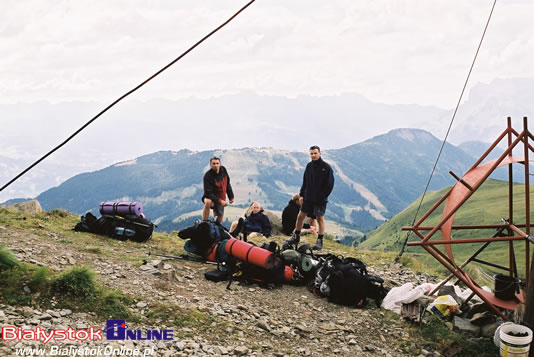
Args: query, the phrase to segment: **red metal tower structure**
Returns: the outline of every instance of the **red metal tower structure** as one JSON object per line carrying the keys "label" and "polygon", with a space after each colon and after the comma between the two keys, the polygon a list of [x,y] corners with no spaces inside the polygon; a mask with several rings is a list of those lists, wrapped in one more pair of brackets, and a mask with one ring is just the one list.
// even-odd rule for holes
{"label": "red metal tower structure", "polygon": [[[507,127],[494,142],[465,174],[461,178],[449,171],[458,182],[412,226],[401,228],[414,232],[421,241],[408,242],[408,246],[421,246],[452,273],[442,284],[454,276],[474,292],[468,300],[476,294],[492,309],[502,317],[507,319],[500,309],[514,309],[518,301],[524,301],[524,294],[516,294],[516,300],[501,300],[492,293],[482,289],[464,269],[467,264],[474,261],[479,263],[506,270],[510,276],[517,276],[516,257],[514,246],[514,241],[525,241],[525,276],[528,283],[530,271],[530,242],[534,243],[534,238],[531,234],[529,176],[529,154],[534,148],[528,141],[534,141],[534,136],[528,130],[527,118],[523,117],[523,129],[520,133],[511,127],[511,117],[507,117]],[[453,225],[454,217],[458,210],[486,180],[496,168],[508,165],[508,219],[501,224],[487,225]],[[513,185],[512,164],[523,164],[524,168],[525,191],[524,202],[525,222],[515,222],[514,218],[513,197]],[[508,242],[509,260],[509,266],[506,267],[482,260],[476,257],[493,242]],[[455,261],[451,244],[471,244],[482,243],[479,249],[469,258],[459,265]],[[493,229],[498,231],[491,237],[487,237],[464,239],[454,239],[451,234],[456,230],[470,230]],[[443,212],[439,223],[433,226],[423,226],[424,221],[444,203]],[[497,159],[482,163],[497,146],[506,139],[507,147]],[[522,147],[522,156],[513,156],[511,151]]]}

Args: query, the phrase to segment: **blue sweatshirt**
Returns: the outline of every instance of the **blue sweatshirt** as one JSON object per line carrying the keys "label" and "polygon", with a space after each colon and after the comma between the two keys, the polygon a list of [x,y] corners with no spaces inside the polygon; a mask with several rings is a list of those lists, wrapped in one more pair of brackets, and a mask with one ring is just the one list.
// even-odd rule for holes
{"label": "blue sweatshirt", "polygon": [[266,237],[270,236],[272,228],[271,224],[267,216],[263,213],[263,209],[256,214],[252,213],[245,219],[245,227],[248,232],[258,232],[262,234]]}

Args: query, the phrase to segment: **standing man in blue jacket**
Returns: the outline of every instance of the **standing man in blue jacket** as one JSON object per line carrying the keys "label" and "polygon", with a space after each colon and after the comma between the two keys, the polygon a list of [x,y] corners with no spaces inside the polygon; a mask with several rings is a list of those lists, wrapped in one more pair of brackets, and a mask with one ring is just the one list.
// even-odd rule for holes
{"label": "standing man in blue jacket", "polygon": [[293,245],[299,244],[301,231],[306,216],[311,215],[315,215],[318,223],[318,237],[316,243],[312,248],[314,250],[321,250],[323,246],[323,240],[325,229],[325,224],[324,217],[329,196],[334,186],[334,178],[332,169],[329,164],[322,160],[319,146],[311,146],[309,150],[311,161],[307,165],[304,173],[302,185],[300,191],[300,211],[298,215],[295,230],[292,238],[284,243],[283,248],[286,249]]}
{"label": "standing man in blue jacket", "polygon": [[[233,203],[234,199],[233,191],[230,182],[230,178],[224,166],[222,166],[218,157],[214,157],[210,159],[210,169],[204,174],[203,183],[204,192],[202,198],[204,204],[202,216],[203,220],[208,220],[211,208],[213,211],[218,223],[222,223],[224,215],[224,207]],[[229,203],[225,200],[228,195]]]}

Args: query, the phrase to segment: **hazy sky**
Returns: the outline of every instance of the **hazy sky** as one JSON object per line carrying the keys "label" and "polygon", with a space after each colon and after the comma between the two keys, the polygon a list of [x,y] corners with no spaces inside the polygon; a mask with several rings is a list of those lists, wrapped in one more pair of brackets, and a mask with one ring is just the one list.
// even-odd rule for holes
{"label": "hazy sky", "polygon": [[[492,5],[493,0],[365,0],[337,0],[329,1],[307,0],[258,0],[228,26],[134,96],[138,99],[161,98],[207,97],[247,91],[270,95],[294,96],[308,94],[320,96],[356,92],[381,103],[410,103],[436,105],[445,108],[454,107]],[[174,58],[245,4],[245,0],[145,1],[42,1],[2,1],[0,23],[0,103],[44,101],[56,102],[83,100],[109,102],[130,89]],[[495,78],[534,77],[533,59],[534,43],[534,1],[499,0],[471,82],[488,82]]]}
{"label": "hazy sky", "polygon": [[[159,113],[157,118],[135,116],[139,103],[190,98],[222,98],[226,95],[244,93],[295,98],[301,96],[332,96],[344,94],[359,94],[376,103],[429,105],[451,110],[456,104],[492,5],[493,0],[330,0],[258,0],[231,23],[179,62],[106,114],[64,149],[48,159],[23,181],[0,194],[0,200],[25,195],[32,195],[61,182],[75,173],[102,168],[112,163],[159,150],[188,148],[197,149],[254,146],[255,138],[245,142],[234,140],[227,131],[223,141],[218,128],[207,125],[201,138],[183,128],[206,124],[205,117],[187,118],[188,123],[167,120],[174,113]],[[0,185],[63,140],[99,111],[175,58],[244,5],[248,1],[226,0],[118,1],[2,0],[0,8]],[[489,83],[497,79],[534,78],[534,2],[529,0],[499,0],[467,90],[479,83]],[[126,150],[107,144],[121,142],[120,125],[136,125],[141,128],[136,147]],[[355,133],[353,143],[384,132],[390,126],[362,120],[359,132]],[[240,128],[253,112],[248,111],[225,119],[230,126]],[[347,143],[336,141],[336,130],[345,130],[341,125],[329,131],[324,141],[330,147]],[[300,119],[293,124],[313,130],[314,123]],[[442,134],[446,126],[437,121],[434,125]],[[411,126],[412,122],[400,122],[393,127]],[[217,116],[204,107],[205,115]],[[267,140],[265,146],[278,145]],[[195,146],[184,139],[194,139]],[[113,134],[110,140],[103,134]],[[143,109],[150,114],[151,107]]]}

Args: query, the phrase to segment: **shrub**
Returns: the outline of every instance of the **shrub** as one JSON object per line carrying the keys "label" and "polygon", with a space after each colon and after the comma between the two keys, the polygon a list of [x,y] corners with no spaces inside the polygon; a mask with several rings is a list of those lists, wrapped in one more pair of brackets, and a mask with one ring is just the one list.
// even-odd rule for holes
{"label": "shrub", "polygon": [[19,264],[10,269],[0,270],[0,298],[9,305],[30,305],[33,299],[31,294],[25,292],[24,288],[32,275],[34,271],[32,266],[25,264]]}
{"label": "shrub", "polygon": [[97,285],[95,278],[95,273],[86,267],[74,267],[58,275],[51,271],[46,267],[39,267],[29,264],[19,264],[10,269],[0,270],[0,301],[12,305],[26,305],[49,306],[51,299],[55,299],[58,308],[68,308],[74,311],[91,311],[102,317],[110,319],[129,319],[133,317],[127,307],[133,302],[131,298],[117,290],[113,290]]}
{"label": "shrub", "polygon": [[40,267],[35,270],[28,284],[32,292],[36,291],[40,291],[42,292],[47,291],[50,283],[50,270],[46,267]]}
{"label": "shrub", "polygon": [[55,209],[48,212],[47,213],[48,216],[55,216],[59,217],[64,218],[69,216],[69,212],[65,210],[61,209]]}
{"label": "shrub", "polygon": [[173,325],[180,328],[185,327],[205,328],[209,328],[211,322],[215,321],[211,315],[201,312],[195,309],[189,309],[177,306],[169,306],[161,303],[151,304],[146,316],[150,320],[158,321],[161,320],[172,321]]}
{"label": "shrub", "polygon": [[118,291],[111,291],[103,291],[98,299],[97,305],[95,309],[98,314],[106,318],[113,319],[127,319],[130,317],[130,313],[126,306],[127,305],[131,304],[132,300]]}
{"label": "shrub", "polygon": [[95,273],[91,271],[86,267],[74,267],[64,272],[56,279],[52,282],[52,291],[55,293],[68,295],[72,297],[87,298],[95,295],[96,291],[95,277]]}
{"label": "shrub", "polygon": [[100,255],[104,253],[103,252],[101,248],[97,247],[90,247],[83,249],[87,252]]}
{"label": "shrub", "polygon": [[483,357],[495,356],[498,351],[491,339],[473,340],[468,339],[466,336],[451,331],[441,319],[433,315],[431,315],[428,319],[426,324],[423,324],[420,331],[421,335],[424,339],[424,348],[432,350],[442,350],[446,347],[455,343],[461,346],[463,350],[461,356],[478,356]]}
{"label": "shrub", "polygon": [[13,254],[4,247],[0,245],[0,271],[13,268],[15,266],[19,265],[19,263],[17,259],[13,256]]}

